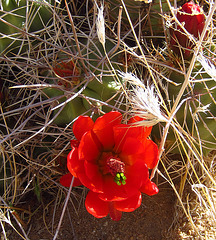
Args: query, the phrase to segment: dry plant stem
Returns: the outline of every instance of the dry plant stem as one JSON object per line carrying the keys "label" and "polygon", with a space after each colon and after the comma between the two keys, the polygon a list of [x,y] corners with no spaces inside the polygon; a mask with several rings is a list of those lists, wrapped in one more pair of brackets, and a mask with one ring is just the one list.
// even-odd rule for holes
{"label": "dry plant stem", "polygon": [[[212,19],[214,12],[216,8],[216,1],[213,6],[210,10],[210,12],[207,18],[203,31],[197,44],[195,48],[194,52],[189,68],[185,77],[185,81],[184,81],[175,101],[170,113],[170,118],[171,120],[174,116],[176,111],[177,106],[178,106],[181,99],[190,80],[190,77],[193,70],[194,66],[196,60],[202,44],[204,38],[206,34],[207,28],[209,24]],[[160,158],[163,152],[165,143],[170,125],[171,122],[169,121],[166,125],[164,129],[163,135],[161,141],[159,149],[159,158]],[[158,163],[157,165],[152,171],[150,179],[152,179],[154,176],[158,166]]]}
{"label": "dry plant stem", "polygon": [[116,53],[115,52],[118,48],[120,44],[120,38],[121,26],[122,12],[123,9],[121,5],[119,9],[118,21],[117,34],[118,40],[117,44],[110,54]]}
{"label": "dry plant stem", "polygon": [[208,206],[205,201],[200,194],[196,189],[196,188],[200,189],[201,188],[206,195],[205,197],[209,200],[208,201],[210,209],[213,209],[212,214],[211,212],[212,217],[214,220],[215,222],[216,220],[216,210],[214,204],[213,200],[212,202],[212,197],[211,197],[209,189],[204,185],[202,184],[194,184],[192,185],[192,189],[197,195],[198,197],[199,195],[199,200],[202,201],[202,202],[206,209],[208,209]]}
{"label": "dry plant stem", "polygon": [[12,24],[1,18],[0,17],[0,21],[2,21],[4,23],[17,30],[24,36],[31,37],[39,41],[40,42],[42,42],[48,45],[49,46],[53,47],[54,49],[56,48],[60,51],[65,53],[69,55],[71,55],[70,52],[65,51],[65,49],[64,48],[60,48],[56,46],[58,45],[53,44],[50,42],[41,38],[34,34],[28,32]]}
{"label": "dry plant stem", "polygon": [[[118,82],[121,86],[121,88],[125,94],[126,96],[127,94],[123,86],[122,85],[121,81],[119,79],[118,75],[117,75],[115,70],[109,58],[109,53],[107,53],[105,45],[105,26],[104,29],[104,42],[102,41],[99,42],[102,44],[104,50],[105,56],[106,57],[111,68],[114,75],[118,81]],[[122,8],[119,9],[118,25],[118,42],[116,46],[114,47],[114,51],[116,51],[119,45],[120,39],[120,32],[121,20]],[[110,51],[113,53],[113,50]],[[97,27],[98,29],[98,26]]]}
{"label": "dry plant stem", "polygon": [[[115,53],[118,48],[120,44],[120,35],[121,27],[122,11],[122,7],[121,5],[119,9],[118,22],[117,34],[118,40],[117,45],[112,48],[109,52],[110,53],[106,53],[106,52],[105,50],[105,55],[99,62],[95,68],[94,66],[95,70],[94,69],[93,73],[97,70],[101,71],[100,70],[100,69],[96,67],[99,67],[105,60],[107,57],[109,64],[110,62],[110,61],[107,56],[110,56]],[[96,23],[92,24],[95,25],[95,24]],[[104,46],[103,47],[104,49]],[[111,67],[112,69],[112,66]],[[116,74],[115,75],[116,77]]]}
{"label": "dry plant stem", "polygon": [[88,84],[88,80],[83,87],[75,94],[71,97],[67,99],[67,100],[53,108],[51,109],[54,110],[66,105],[66,104],[74,99],[80,95],[87,86]]}
{"label": "dry plant stem", "polygon": [[[110,56],[115,53],[115,52],[118,48],[120,44],[120,38],[121,22],[122,10],[122,6],[120,6],[118,19],[118,23],[117,34],[118,40],[117,45],[112,48],[107,54],[105,50],[105,56],[103,57],[102,58],[99,62],[96,67],[95,66],[91,66],[94,67],[94,69],[92,73],[93,74],[96,70],[100,71],[99,66],[106,60],[104,59],[108,59],[109,65],[110,63],[110,61],[107,56]],[[96,21],[94,16],[93,22],[93,26],[94,26],[97,24],[95,23]],[[98,9],[98,7],[96,1],[94,6],[97,6]],[[114,70],[114,75],[118,78],[115,72]],[[92,28],[91,32],[92,32],[94,28]],[[111,67],[113,71],[113,67],[111,65]],[[89,63],[88,63],[89,65],[91,64]],[[95,14],[94,15],[95,17]],[[90,26],[90,23],[89,24]],[[104,46],[103,47],[104,49]]]}
{"label": "dry plant stem", "polygon": [[[99,103],[100,104],[108,107],[117,110],[115,111],[119,111],[119,108],[109,104],[106,102],[90,97],[86,96],[84,97],[87,101],[88,100]],[[125,111],[123,110],[120,111],[125,113]],[[113,98],[112,96],[111,100]]]}
{"label": "dry plant stem", "polygon": [[[39,133],[43,132],[46,128],[46,127],[50,126],[50,125],[55,119],[58,115],[57,113],[53,118],[54,119],[52,119],[48,122],[39,130],[31,136],[23,141],[19,143],[15,146],[14,145],[14,149],[19,147],[19,146],[24,144],[30,140],[31,139],[38,135]],[[64,106],[59,110],[58,114],[59,113],[62,111],[62,110]]]}
{"label": "dry plant stem", "polygon": [[[26,110],[40,106],[43,104],[44,105],[48,104],[49,106],[54,100],[58,100],[64,96],[56,96],[58,97],[54,97],[50,99],[47,99],[43,101],[33,104],[32,104],[28,106],[21,107],[17,109],[9,110],[11,111],[5,112],[0,114],[0,117],[7,116],[9,117],[9,115],[16,114],[18,113],[16,112],[22,112]],[[3,139],[3,141],[1,142],[0,140],[0,144],[5,141],[7,139]]]}
{"label": "dry plant stem", "polygon": [[[14,168],[14,179],[15,177],[14,191],[13,198],[11,202],[13,204],[14,201],[16,196],[17,188],[17,171],[15,157],[14,151],[12,151],[13,164]],[[0,108],[2,115],[5,126],[8,134],[10,134],[10,132],[8,128],[7,124],[3,111],[1,103],[0,104]],[[13,149],[11,139],[9,141],[11,151]],[[1,147],[2,152],[4,152],[3,148],[3,144],[0,144],[0,149]],[[3,168],[6,170],[6,167]],[[4,154],[3,155],[4,157]],[[9,160],[9,157],[8,158]],[[5,164],[5,161],[4,162]],[[5,188],[6,190],[6,187]]]}
{"label": "dry plant stem", "polygon": [[[4,218],[0,220],[1,222],[4,221],[11,226],[16,233],[23,239],[26,240],[30,240],[25,232],[25,231],[19,221],[16,217],[12,212],[12,210],[10,210],[10,208],[1,196],[0,195],[0,199],[8,209],[8,210],[11,214],[17,223],[21,230],[24,236],[22,236],[19,232],[13,225],[11,222],[10,217],[8,220],[5,216]],[[1,211],[0,214],[2,214]]]}
{"label": "dry plant stem", "polygon": [[[39,109],[36,111],[29,117],[21,124],[12,132],[9,134],[4,138],[0,141],[0,144],[3,144],[1,143],[8,141],[6,140],[11,139],[11,137],[15,135],[16,132],[24,127],[29,120],[30,119],[40,111],[40,109]],[[16,148],[15,146],[14,149]],[[3,115],[4,117],[4,114]]]}
{"label": "dry plant stem", "polygon": [[58,226],[56,230],[55,234],[53,238],[53,240],[56,240],[58,236],[59,231],[63,220],[64,216],[67,206],[69,200],[73,185],[74,180],[74,176],[73,176],[68,192],[64,205],[61,216],[59,221]]}
{"label": "dry plant stem", "polygon": [[163,103],[163,107],[166,109],[167,113],[168,111],[166,107],[166,105],[161,94],[160,89],[159,89],[155,79],[152,73],[152,71],[148,63],[145,55],[142,48],[141,47],[139,41],[137,37],[132,23],[128,12],[123,0],[121,0],[123,6],[126,14],[132,31],[138,47],[139,47],[139,49],[143,58],[145,64],[154,83],[156,89]]}
{"label": "dry plant stem", "polygon": [[2,229],[2,233],[4,237],[5,240],[7,240],[6,233],[5,228],[4,230],[4,226],[1,220],[0,222]]}
{"label": "dry plant stem", "polygon": [[160,175],[169,183],[176,195],[179,201],[180,205],[181,205],[184,212],[194,229],[199,236],[199,231],[198,231],[196,226],[192,220],[188,213],[190,212],[188,211],[187,211],[185,207],[183,202],[182,201],[181,197],[176,188],[174,183],[173,183],[172,179],[169,174],[166,167],[164,165],[162,161],[162,164],[169,179],[168,179],[158,170]]}
{"label": "dry plant stem", "polygon": [[43,221],[45,226],[47,230],[50,234],[51,235],[53,235],[51,231],[50,231],[46,221],[46,208],[48,210],[50,205],[55,201],[54,198],[53,200],[49,202],[49,204],[45,206],[45,208],[43,212]]}
{"label": "dry plant stem", "polygon": [[77,47],[78,52],[80,59],[81,62],[83,66],[86,76],[88,76],[89,75],[84,62],[83,59],[81,51],[79,46],[79,42],[77,36],[77,35],[74,24],[73,19],[73,18],[68,7],[67,1],[65,0],[65,3],[67,10],[71,25],[75,40]]}

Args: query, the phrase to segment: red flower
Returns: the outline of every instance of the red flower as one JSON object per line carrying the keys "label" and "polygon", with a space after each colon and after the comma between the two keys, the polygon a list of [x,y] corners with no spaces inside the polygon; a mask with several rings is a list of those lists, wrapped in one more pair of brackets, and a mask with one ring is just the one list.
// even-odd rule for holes
{"label": "red flower", "polygon": [[[187,31],[187,32],[191,34],[192,34],[197,40],[202,33],[202,32],[205,25],[205,16],[201,8],[196,4],[192,1],[186,3],[178,10],[177,14],[177,18],[178,20],[183,26]],[[170,28],[170,34],[171,36],[170,45],[173,50],[176,54],[181,55],[181,51],[183,55],[184,59],[189,59],[191,56],[193,51],[191,50],[193,49],[195,45],[189,38],[185,32],[179,25],[176,28],[174,23],[172,28]],[[180,51],[179,47],[182,47]]]}
{"label": "red flower", "polygon": [[[151,131],[151,127],[135,126],[131,124],[121,124],[122,116],[119,112],[113,111],[98,118],[95,123],[89,116],[80,116],[75,122],[73,126],[73,131],[77,140],[71,141],[72,149],[67,158],[67,167],[71,174],[90,190],[86,198],[85,205],[88,212],[98,218],[106,217],[109,213],[113,220],[120,220],[121,216],[121,212],[129,212],[133,211],[141,205],[141,192],[151,195],[158,193],[158,189],[156,185],[149,180],[149,173],[148,168],[154,168],[158,161],[158,149],[156,144],[148,138]],[[72,177],[61,177],[61,184],[65,186],[69,186]],[[129,122],[134,122],[140,119],[136,118],[132,118]]]}
{"label": "red flower", "polygon": [[81,75],[80,70],[73,61],[74,60],[71,60],[67,62],[66,61],[62,61],[56,64],[56,65],[53,69],[56,74],[61,77],[58,84],[60,85],[64,85],[66,88],[72,85],[77,85],[80,81],[80,79]]}

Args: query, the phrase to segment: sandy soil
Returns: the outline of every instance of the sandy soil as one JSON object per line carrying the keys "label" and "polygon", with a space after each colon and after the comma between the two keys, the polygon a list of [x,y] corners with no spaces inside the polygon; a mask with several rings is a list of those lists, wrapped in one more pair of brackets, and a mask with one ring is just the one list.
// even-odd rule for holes
{"label": "sandy soil", "polygon": [[[70,240],[74,239],[81,240],[89,239],[102,240],[109,240],[113,239],[118,240],[126,239],[133,240],[151,240],[174,239],[180,239],[178,235],[172,230],[173,228],[176,198],[174,193],[170,187],[166,184],[159,185],[160,192],[156,195],[151,197],[144,195],[141,207],[131,213],[123,213],[122,219],[118,222],[112,221],[109,216],[102,219],[96,219],[87,212],[84,205],[83,190],[73,190],[78,198],[76,199],[72,196],[67,208],[57,240],[67,239]],[[29,232],[29,238],[32,240],[52,240],[61,215],[63,204],[63,200],[57,206],[54,197],[45,195],[43,198],[43,204],[39,204],[33,195],[27,197],[24,204],[22,204],[22,208],[31,209],[37,209],[26,228],[26,232]],[[17,234],[13,233],[8,238],[16,240],[21,239]]]}

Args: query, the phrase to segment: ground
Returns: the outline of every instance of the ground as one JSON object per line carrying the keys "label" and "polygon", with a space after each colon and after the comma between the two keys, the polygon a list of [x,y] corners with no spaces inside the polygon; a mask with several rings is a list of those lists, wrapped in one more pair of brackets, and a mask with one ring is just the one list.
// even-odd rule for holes
{"label": "ground", "polygon": [[[86,211],[82,197],[83,191],[79,189],[74,191],[76,197],[72,195],[65,214],[58,237],[57,239],[80,240],[90,239],[101,240],[109,240],[113,239],[118,240],[127,239],[146,240],[181,239],[174,230],[175,209],[176,199],[173,191],[168,184],[159,184],[159,193],[154,196],[149,196],[143,195],[142,206],[132,213],[123,213],[122,219],[118,222],[112,221],[109,216],[101,219],[96,219]],[[35,240],[49,240],[53,239],[61,214],[63,206],[63,198],[58,204],[52,196],[43,196],[43,204],[38,203],[34,196],[28,196],[23,203],[22,208],[31,209],[37,209],[26,228],[26,232],[29,232],[28,239]],[[17,234],[13,233],[8,238],[16,240],[21,239]]]}

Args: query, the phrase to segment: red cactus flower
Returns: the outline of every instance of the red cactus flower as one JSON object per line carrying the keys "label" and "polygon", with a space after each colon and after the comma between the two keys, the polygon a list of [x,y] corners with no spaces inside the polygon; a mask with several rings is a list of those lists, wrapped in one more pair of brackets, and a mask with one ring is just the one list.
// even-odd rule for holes
{"label": "red cactus flower", "polygon": [[62,78],[66,78],[64,79],[60,79],[59,81],[59,85],[65,85],[65,87],[69,87],[71,85],[78,84],[80,81],[80,70],[75,64],[73,60],[71,60],[67,62],[65,61],[60,62],[62,63],[57,63],[55,67],[53,69],[56,74]]}
{"label": "red cactus flower", "polygon": [[85,203],[87,211],[97,218],[105,217],[109,214],[112,219],[117,221],[120,220],[122,212],[129,212],[133,211],[140,206],[142,198],[141,192],[150,195],[158,194],[158,189],[156,185],[150,181],[148,168],[152,169],[158,163],[158,148],[156,144],[148,138],[151,131],[151,127],[138,126],[129,124],[139,120],[138,118],[132,118],[128,124],[121,124],[122,116],[119,112],[113,111],[98,118],[95,122],[88,116],[80,116],[75,122],[73,126],[73,131],[77,140],[71,141],[72,149],[67,158],[67,167],[71,174],[63,176],[60,181],[62,185],[69,186],[73,174],[77,182],[77,178],[85,186],[90,189],[87,195]]}
{"label": "red cactus flower", "polygon": [[[202,33],[203,29],[205,25],[205,16],[201,8],[196,4],[192,1],[189,2],[184,4],[178,11],[176,16],[178,20],[182,25],[188,33],[192,34],[196,39],[198,39]],[[192,51],[195,45],[189,38],[185,31],[183,30],[181,26],[179,26],[175,27],[175,23],[173,23],[173,25],[170,29],[171,40],[170,41],[170,45],[174,52],[180,56],[182,51],[184,59],[189,59],[192,55]],[[181,51],[180,49],[181,46]]]}

